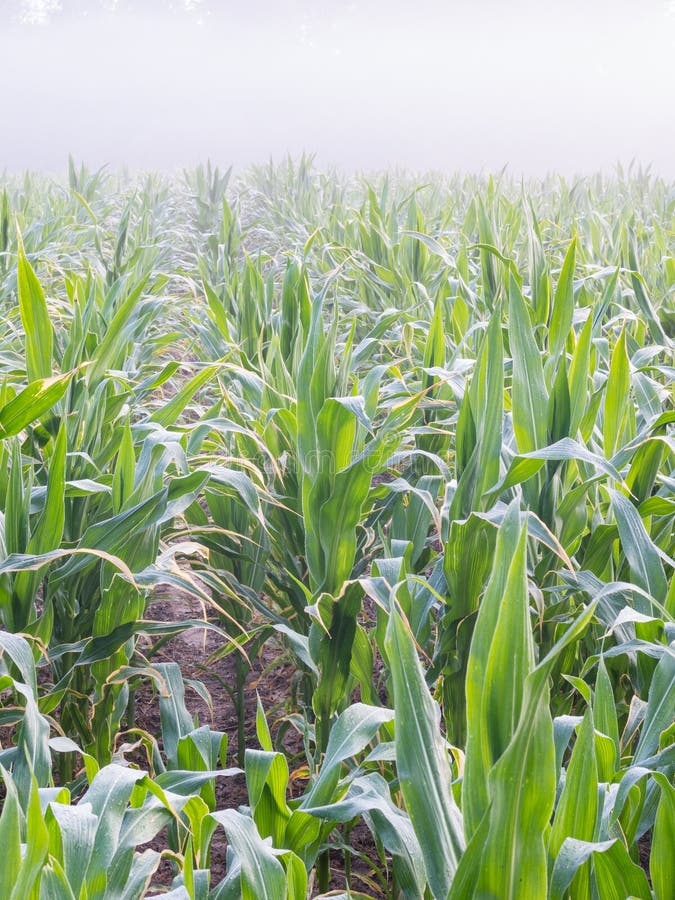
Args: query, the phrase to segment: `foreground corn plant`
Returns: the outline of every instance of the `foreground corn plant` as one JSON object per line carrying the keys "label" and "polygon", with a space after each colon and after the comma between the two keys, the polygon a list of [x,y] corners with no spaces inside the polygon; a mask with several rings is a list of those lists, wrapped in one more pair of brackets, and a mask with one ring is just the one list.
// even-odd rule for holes
{"label": "foreground corn plant", "polygon": [[[675,832],[674,337],[673,187],[643,174],[516,186],[506,180],[381,178],[369,183],[318,173],[307,158],[232,176],[208,165],[173,182],[153,175],[134,183],[71,163],[67,187],[36,176],[3,182],[0,193],[0,712],[4,896],[138,897],[159,895],[159,861],[171,863],[171,898],[301,898],[330,888],[330,860],[340,855],[351,895],[400,898],[671,898],[675,878],[671,848]],[[236,738],[196,722],[186,703],[179,660],[156,662],[173,634],[201,624],[222,642],[208,660],[216,674],[221,668],[239,719]],[[246,700],[249,674],[270,639],[293,661],[292,696],[279,730],[270,727],[260,700],[251,744]],[[203,604],[204,621],[148,622],[147,606],[159,584]],[[162,734],[151,734],[136,717],[135,693],[144,681],[155,688]],[[246,780],[247,806],[228,805],[228,736]],[[291,727],[302,735],[303,753],[290,755],[281,740]],[[372,837],[366,860],[350,837],[360,823]],[[141,848],[161,831],[161,851]]]}

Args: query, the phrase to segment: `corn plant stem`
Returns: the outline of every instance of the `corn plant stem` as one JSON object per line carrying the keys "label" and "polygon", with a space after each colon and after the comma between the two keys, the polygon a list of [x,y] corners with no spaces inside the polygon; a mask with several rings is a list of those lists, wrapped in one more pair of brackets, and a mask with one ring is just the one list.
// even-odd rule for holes
{"label": "corn plant stem", "polygon": [[234,698],[237,716],[237,752],[239,765],[243,767],[245,763],[246,744],[245,725],[245,686],[248,673],[250,667],[241,654],[236,654],[235,670],[236,684],[236,692]]}
{"label": "corn plant stem", "polygon": [[65,786],[72,780],[73,776],[75,761],[75,757],[73,753],[64,753],[59,756],[58,768],[60,785]]}
{"label": "corn plant stem", "polygon": [[135,691],[130,688],[126,711],[127,727],[128,729],[132,729],[135,725]]}
{"label": "corn plant stem", "polygon": [[[347,891],[351,891],[351,880],[352,858],[351,849],[344,849],[345,883]],[[345,827],[344,836],[344,842],[347,848],[349,847],[349,841],[352,828],[351,824],[347,824]]]}
{"label": "corn plant stem", "polygon": [[317,861],[317,873],[320,893],[325,893],[329,890],[330,880],[330,851],[327,849],[320,854]]}

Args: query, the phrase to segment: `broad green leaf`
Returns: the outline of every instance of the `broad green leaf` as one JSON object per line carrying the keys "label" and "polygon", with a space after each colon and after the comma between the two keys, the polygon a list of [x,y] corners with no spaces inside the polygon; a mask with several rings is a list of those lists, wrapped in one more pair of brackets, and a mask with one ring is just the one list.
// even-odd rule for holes
{"label": "broad green leaf", "polygon": [[599,895],[605,900],[626,900],[626,898],[638,898],[638,900],[651,900],[652,895],[646,875],[640,867],[632,861],[625,847],[620,841],[616,841],[605,852],[594,854],[593,861],[593,869]]}
{"label": "broad green leaf", "polygon": [[[65,521],[66,438],[66,427],[62,424],[55,442],[50,462],[46,496],[42,513],[28,542],[27,553],[36,556],[56,549],[61,545]],[[40,580],[40,572],[26,572],[17,574],[15,582],[15,593],[31,605]],[[25,626],[25,622],[14,624]]]}
{"label": "broad green leaf", "polygon": [[147,777],[144,772],[115,764],[111,764],[99,770],[76,808],[89,808],[95,819],[93,830],[91,861],[88,862],[87,882],[99,883],[101,878],[105,878],[105,873],[110,860],[114,857],[119,845],[120,833],[125,812],[135,786],[137,782]]}
{"label": "broad green leaf", "polygon": [[669,900],[672,893],[675,873],[675,864],[673,858],[673,848],[675,844],[675,789],[670,781],[663,775],[658,773],[654,776],[660,788],[660,799],[652,831],[650,859],[650,874],[656,900]]}
{"label": "broad green leaf", "polygon": [[651,756],[658,750],[661,733],[671,726],[675,720],[675,653],[672,648],[664,648],[665,651],[652,676],[644,722],[637,747],[634,754],[634,763],[639,763]]}
{"label": "broad green leaf", "polygon": [[608,736],[613,744],[614,750],[612,757],[611,771],[599,767],[598,776],[600,781],[610,782],[620,759],[619,731],[614,694],[612,686],[603,657],[601,656],[598,665],[593,706],[593,714],[596,728],[603,734]]}
{"label": "broad green leaf", "polygon": [[[50,855],[57,857],[62,866],[72,892],[77,896],[87,895],[87,878],[88,868],[93,858],[96,834],[99,823],[99,817],[93,813],[90,804],[81,801],[77,806],[69,806],[59,803],[50,803],[47,818],[50,835]],[[106,863],[101,862],[105,868]]]}
{"label": "broad green leaf", "polygon": [[173,770],[162,773],[155,778],[155,783],[164,790],[182,796],[189,796],[198,792],[213,779],[233,776],[242,774],[243,770],[234,767],[209,771]]}
{"label": "broad green leaf", "polygon": [[[556,780],[555,750],[552,721],[548,706],[549,696],[548,679],[556,660],[565,648],[573,644],[586,629],[594,613],[596,603],[592,603],[574,622],[546,656],[527,677],[519,722],[510,744],[490,772],[488,792],[491,803],[467,848],[467,866],[462,869],[462,892],[454,888],[450,895],[451,900],[458,900],[462,896],[498,896],[507,900],[540,900],[547,892],[547,857],[545,837],[555,802]],[[469,885],[475,893],[466,894]]]}
{"label": "broad green leaf", "polygon": [[587,407],[590,369],[590,359],[593,325],[593,317],[590,309],[586,322],[579,335],[570,365],[569,376],[570,416],[570,423],[569,436],[576,439],[582,419]]}
{"label": "broad green leaf", "polygon": [[605,389],[605,396],[603,422],[603,447],[606,457],[611,458],[619,447],[628,408],[630,385],[630,365],[626,345],[626,330],[624,326],[612,354],[610,367]]}
{"label": "broad green leaf", "polygon": [[560,273],[553,300],[549,329],[549,349],[551,358],[555,359],[563,349],[572,325],[574,310],[574,285],[573,281],[576,258],[576,250],[577,240],[575,237],[571,242],[566,254]]}
{"label": "broad green leaf", "polygon": [[554,443],[569,436],[571,423],[571,404],[565,355],[560,358],[555,380],[550,394],[547,415],[547,439],[549,443]]}
{"label": "broad green leaf", "polygon": [[292,813],[285,801],[289,775],[288,764],[284,755],[280,753],[254,750],[247,748],[245,762],[246,780],[252,817],[262,838],[271,837],[275,847],[283,846],[285,830]]}
{"label": "broad green leaf", "polygon": [[218,365],[206,366],[199,371],[178,391],[174,397],[150,416],[150,421],[154,422],[167,429],[174,425],[186,406],[190,403],[201,388],[211,380],[219,369]]}
{"label": "broad green leaf", "polygon": [[88,381],[90,385],[96,385],[114,361],[115,355],[124,344],[124,329],[132,318],[138,311],[139,302],[147,283],[147,276],[139,281],[120,305],[107,327],[103,338],[97,348],[94,362],[88,371]]}
{"label": "broad green leaf", "polygon": [[375,837],[380,839],[395,861],[394,866],[398,863],[397,884],[406,900],[417,900],[424,892],[425,878],[422,852],[409,819],[391,800],[390,789],[385,779],[376,773],[354,779],[350,785],[347,794],[340,800],[307,810],[313,815],[329,821],[347,822],[360,816],[364,817]]}
{"label": "broad green leaf", "polygon": [[135,476],[136,464],[132,433],[128,420],[124,426],[113,475],[112,486],[113,508],[114,513],[119,513],[126,502],[133,493]]}
{"label": "broad green leaf", "polygon": [[[569,837],[585,841],[593,841],[596,822],[598,787],[598,778],[594,742],[594,726],[592,708],[589,706],[580,727],[567,770],[563,789],[556,809],[548,844],[548,851],[551,864],[555,861],[565,840]],[[577,873],[575,882],[576,888],[588,896],[588,871],[586,869]]]}
{"label": "broad green leaf", "polygon": [[423,853],[427,879],[434,897],[447,897],[456,869],[465,846],[461,813],[454,799],[451,786],[452,774],[445,744],[440,731],[440,713],[427,688],[410,629],[396,610],[392,607],[386,637],[386,647],[391,667],[394,693],[397,772],[405,804]]}
{"label": "broad green leaf", "polygon": [[80,896],[73,893],[66,875],[60,862],[55,858],[50,856],[47,864],[43,870],[40,883],[40,900],[80,900]]}
{"label": "broad green leaf", "polygon": [[274,854],[270,845],[261,838],[252,819],[234,810],[223,810],[211,814],[212,818],[224,828],[229,845],[236,856],[240,867],[240,895],[243,900],[287,900],[286,876],[283,867]]}
{"label": "broad green leaf", "polygon": [[549,900],[563,900],[570,896],[568,889],[578,872],[589,860],[593,860],[595,878],[599,897],[615,900],[624,900],[635,897],[639,900],[648,900],[651,896],[646,878],[642,870],[631,861],[625,848],[619,841],[589,842],[567,837],[559,853],[552,873]]}
{"label": "broad green leaf", "polygon": [[616,491],[611,491],[610,495],[623,549],[637,583],[662,604],[665,604],[668,586],[660,557],[643,524],[639,513],[628,499]]}
{"label": "broad green leaf", "polygon": [[156,850],[147,849],[134,855],[131,870],[124,885],[116,885],[115,889],[119,891],[119,900],[140,900],[147,895],[149,884],[161,861],[161,856]]}
{"label": "broad green leaf", "polygon": [[64,396],[72,377],[72,372],[54,377],[34,380],[14,398],[0,408],[0,440],[18,434],[26,427],[36,421]]}
{"label": "broad green leaf", "polygon": [[171,768],[176,768],[178,744],[180,739],[191,732],[194,727],[193,721],[185,705],[185,695],[183,679],[179,665],[175,662],[159,663],[155,667],[163,681],[159,702],[164,749]]}
{"label": "broad green leaf", "polygon": [[498,308],[492,315],[483,339],[470,385],[465,392],[460,413],[460,423],[463,419],[463,410],[468,407],[464,420],[470,419],[474,438],[464,468],[458,472],[458,484],[451,504],[450,519],[466,518],[473,510],[484,508],[483,498],[486,492],[495,485],[499,477],[499,460],[502,443],[504,380],[501,312]]}
{"label": "broad green leaf", "polygon": [[[6,895],[11,900],[22,900],[33,895],[44,865],[49,846],[49,836],[41,808],[37,784],[34,778],[31,785],[26,816],[26,847],[22,858],[21,869],[10,893]],[[11,840],[6,844],[3,839],[2,845],[4,852],[3,863],[0,869],[3,869],[7,862],[8,853],[12,852]],[[9,790],[5,803],[10,802]],[[2,823],[0,818],[0,831],[2,831]]]}
{"label": "broad green leaf", "polygon": [[52,374],[52,353],[54,334],[48,311],[44,294],[41,285],[26,256],[21,235],[18,234],[18,266],[17,281],[20,312],[26,338],[26,366],[29,383],[42,379],[49,379]]}
{"label": "broad green leaf", "polygon": [[508,328],[510,349],[513,361],[512,390],[512,416],[517,448],[521,454],[542,448],[546,443],[546,421],[548,400],[539,350],[533,336],[531,321],[520,289],[512,275],[509,275],[509,295],[510,299]]}
{"label": "broad green leaf", "polygon": [[517,506],[512,503],[499,530],[491,577],[481,603],[475,625],[467,667],[466,686],[467,710],[467,736],[465,768],[462,791],[462,802],[466,835],[470,838],[474,835],[488,807],[488,777],[490,771],[510,742],[520,711],[524,681],[532,667],[533,661],[529,624],[525,562],[526,529],[521,529]]}
{"label": "broad green leaf", "polygon": [[6,655],[17,668],[23,682],[30,690],[34,698],[37,694],[37,676],[35,662],[31,645],[25,637],[0,630],[0,649],[2,655]]}
{"label": "broad green leaf", "polygon": [[375,737],[381,726],[395,717],[392,710],[359,703],[354,703],[340,715],[332,728],[327,747],[318,777],[303,798],[301,805],[303,809],[316,806],[323,806],[331,802],[340,775],[341,763],[355,756],[367,747]]}
{"label": "broad green leaf", "polygon": [[10,897],[14,888],[17,883],[21,869],[21,814],[19,800],[15,786],[8,772],[0,767],[0,771],[6,792],[0,817],[0,838],[3,851],[3,861],[0,867],[0,894],[5,897]]}

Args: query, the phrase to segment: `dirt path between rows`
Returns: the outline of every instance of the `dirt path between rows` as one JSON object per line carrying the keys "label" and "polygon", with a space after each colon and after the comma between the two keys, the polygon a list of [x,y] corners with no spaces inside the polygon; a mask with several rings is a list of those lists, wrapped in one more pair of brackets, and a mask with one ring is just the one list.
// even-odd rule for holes
{"label": "dirt path between rows", "polygon": [[[152,656],[152,662],[179,662],[184,679],[200,680],[211,696],[212,712],[193,688],[186,684],[186,706],[199,723],[228,734],[228,766],[237,766],[237,736],[238,720],[235,707],[224,685],[234,686],[237,677],[234,653],[211,663],[208,658],[224,644],[221,637],[212,631],[194,628],[171,639]],[[276,747],[279,734],[283,735],[281,745],[289,763],[291,793],[296,797],[305,789],[307,772],[302,737],[288,722],[288,716],[292,711],[292,681],[296,669],[284,648],[272,639],[254,659],[246,680],[245,695],[245,738],[247,747],[258,748],[255,725],[258,695],[262,702]],[[352,858],[351,890],[365,890],[375,896],[385,896],[373,882],[373,871],[367,859],[379,860],[373,839],[365,824],[359,824],[350,832],[350,843],[359,855]],[[203,617],[203,611],[199,604],[183,598],[161,596],[149,604],[145,617],[151,620],[172,622]],[[158,694],[151,684],[144,684],[136,694],[136,726],[161,740]],[[218,809],[246,807],[248,803],[245,775],[216,779],[216,801]],[[221,828],[214,835],[211,856],[211,886],[217,884],[225,875],[226,838]],[[331,890],[343,890],[347,887],[342,852],[331,852]],[[164,859],[152,883],[153,887],[169,887],[174,873],[171,862]],[[149,845],[158,850],[167,849],[165,835],[161,835]],[[150,645],[141,643],[138,648],[143,652]],[[310,896],[315,897],[319,891],[312,890]]]}

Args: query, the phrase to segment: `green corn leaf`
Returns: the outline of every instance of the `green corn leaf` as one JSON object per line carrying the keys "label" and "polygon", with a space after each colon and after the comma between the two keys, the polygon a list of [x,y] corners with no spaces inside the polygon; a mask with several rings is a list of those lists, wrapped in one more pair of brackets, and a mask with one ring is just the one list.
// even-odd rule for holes
{"label": "green corn leaf", "polygon": [[25,254],[22,238],[18,233],[18,275],[17,279],[20,313],[26,337],[26,365],[29,382],[41,379],[49,379],[52,374],[52,355],[54,335],[42,287]]}
{"label": "green corn leaf", "polygon": [[47,815],[47,821],[51,836],[50,845],[50,855],[57,855],[54,851],[58,847],[58,859],[62,866],[70,888],[76,896],[87,893],[87,871],[93,855],[97,829],[99,822],[97,815],[93,813],[90,804],[82,802],[75,807],[57,803],[50,804]]}
{"label": "green corn leaf", "polygon": [[240,895],[243,900],[285,900],[288,895],[286,877],[283,866],[277,859],[268,843],[263,841],[252,819],[233,810],[223,810],[211,814],[212,818],[225,829],[229,845],[237,858],[240,868]]}
{"label": "green corn leaf", "polygon": [[649,324],[653,339],[669,347],[670,342],[668,337],[665,333],[652,304],[645,290],[644,281],[638,270],[638,255],[634,233],[629,232],[628,241],[629,264],[631,269],[631,280],[637,302],[643,316]]}
{"label": "green corn leaf", "polygon": [[[108,519],[93,523],[87,527],[79,542],[78,550],[82,551],[58,570],[57,578],[62,579],[73,576],[77,573],[91,566],[91,560],[86,558],[86,551],[97,551],[110,554],[121,555],[137,548],[144,530],[160,523],[167,514],[168,504],[168,492],[164,489],[126,510]],[[133,584],[133,578],[129,572],[130,580]],[[203,485],[204,478],[199,478]]]}
{"label": "green corn leaf", "polygon": [[587,408],[593,323],[592,309],[590,310],[586,321],[580,333],[575,347],[570,366],[569,375],[570,419],[569,436],[575,439],[585,412]]}
{"label": "green corn leaf", "polygon": [[[139,302],[148,281],[147,275],[139,281],[121,304],[108,326],[104,336],[97,348],[94,362],[88,371],[88,380],[90,385],[96,385],[104,375],[107,369],[113,364],[116,355],[124,344],[124,331],[129,322],[138,310]],[[120,285],[124,282],[120,281]]]}
{"label": "green corn leaf", "polygon": [[673,858],[673,848],[675,844],[675,789],[668,779],[661,773],[656,773],[654,777],[660,788],[660,797],[652,832],[652,837],[650,859],[650,874],[656,900],[670,900],[675,874],[675,864]]}
{"label": "green corn leaf", "polygon": [[170,401],[161,407],[151,415],[149,421],[156,423],[167,429],[172,427],[186,407],[193,399],[200,389],[214,377],[220,367],[216,365],[210,365],[203,368],[192,377]]}
{"label": "green corn leaf", "polygon": [[471,408],[471,431],[476,436],[468,442],[470,435],[465,435],[466,450],[472,446],[465,468],[461,472],[450,510],[450,519],[464,519],[473,510],[483,507],[483,495],[495,484],[499,476],[499,461],[502,443],[503,405],[504,384],[501,312],[498,308],[492,315],[483,340],[470,386],[465,392],[462,408],[468,403]]}
{"label": "green corn leaf", "polygon": [[644,872],[631,861],[625,848],[619,841],[589,842],[567,837],[560,851],[552,873],[549,900],[565,900],[570,896],[568,890],[578,872],[589,860],[593,860],[595,870],[594,876],[600,897],[615,900],[637,897],[641,900],[648,900],[651,896]]}
{"label": "green corn leaf", "polygon": [[273,744],[266,715],[259,695],[257,693],[256,697],[257,701],[256,712],[256,735],[262,749],[269,752],[273,751]]}
{"label": "green corn leaf", "polygon": [[393,719],[394,713],[389,709],[358,703],[354,703],[342,713],[333,726],[318,777],[304,796],[301,805],[302,809],[318,806],[323,806],[331,802],[340,775],[341,765],[344,761],[355,756],[368,746],[382,726]]}
{"label": "green corn leaf", "polygon": [[516,456],[513,460],[505,477],[487,496],[488,501],[494,502],[505,490],[529,479],[541,469],[546,461],[577,461],[587,463],[593,466],[597,471],[607,475],[622,484],[621,474],[612,464],[601,456],[590,451],[582,444],[569,438],[564,438],[554,444],[526,454]]}
{"label": "green corn leaf", "polygon": [[675,718],[675,653],[672,648],[666,648],[653,674],[649,692],[644,721],[638,744],[635,750],[633,761],[639,763],[655,754],[659,748],[659,742],[662,732],[671,727]]}
{"label": "green corn leaf", "polygon": [[611,756],[611,765],[604,769],[599,764],[599,781],[611,782],[620,758],[619,730],[613,689],[603,657],[601,655],[598,665],[593,706],[593,714],[596,728],[603,734],[609,737],[613,745],[614,750]]}
{"label": "green corn leaf", "polygon": [[205,785],[217,778],[230,777],[242,774],[242,770],[234,767],[209,771],[175,770],[164,772],[155,778],[155,783],[165,791],[187,797],[199,792]]}
{"label": "green corn leaf", "polygon": [[[598,780],[594,743],[594,726],[592,710],[589,706],[579,729],[577,738],[567,770],[564,786],[556,810],[548,845],[548,851],[551,862],[555,860],[565,840],[569,837],[585,841],[592,841],[595,829],[597,808]],[[588,871],[584,870],[576,875],[576,889],[588,894]]]}
{"label": "green corn leaf", "polygon": [[603,426],[603,446],[606,457],[611,458],[619,447],[628,408],[630,385],[630,365],[626,345],[626,328],[624,327],[613,351],[605,391]]}
{"label": "green corn leaf", "polygon": [[361,607],[362,591],[358,582],[350,582],[336,601],[323,593],[312,609],[315,618],[310,635],[310,642],[320,674],[319,682],[312,697],[312,704],[317,716],[316,732],[318,752],[325,752],[334,714],[344,704],[351,676],[351,659],[357,624],[357,617]]}
{"label": "green corn leaf", "polygon": [[313,303],[310,328],[298,371],[297,422],[297,440],[298,452],[303,471],[309,474],[314,474],[319,461],[314,455],[317,449],[316,423],[321,409],[326,399],[334,394],[336,375],[333,357],[337,318],[326,335],[324,335],[323,308],[323,298],[328,287],[328,283]]}
{"label": "green corn leaf", "polygon": [[646,875],[642,869],[632,861],[624,845],[617,840],[605,852],[594,854],[593,861],[593,870],[599,896],[607,900],[626,900],[626,898],[638,898],[638,900],[651,900],[652,895]]}
{"label": "green corn leaf", "polygon": [[80,895],[74,894],[61,864],[58,860],[50,856],[49,860],[42,873],[40,884],[40,900],[80,900]]}
{"label": "green corn leaf", "polygon": [[540,900],[547,892],[547,857],[545,836],[555,802],[556,770],[553,725],[548,704],[548,679],[556,660],[565,649],[577,640],[587,627],[594,613],[597,601],[587,607],[545,657],[527,677],[519,722],[510,744],[490,772],[488,793],[491,803],[467,848],[466,862],[459,870],[457,883],[449,894],[448,900],[473,897],[497,896],[506,900]]}
{"label": "green corn leaf", "polygon": [[466,836],[471,838],[479,826],[488,805],[488,777],[490,771],[510,742],[520,713],[524,681],[533,665],[528,608],[525,560],[526,543],[526,528],[521,528],[518,507],[512,503],[499,530],[491,577],[478,612],[467,665],[466,686],[467,710],[467,736],[465,769],[462,792]]}
{"label": "green corn leaf", "polygon": [[[209,726],[204,725],[191,731],[179,739],[177,749],[177,757],[180,768],[198,770],[205,769],[214,770],[226,758],[228,739],[225,733],[211,730]],[[189,681],[192,686],[196,687],[200,683]]]}
{"label": "green corn leaf", "polygon": [[509,343],[513,360],[512,403],[512,415],[516,444],[520,453],[524,453],[541,448],[547,443],[546,424],[548,400],[539,350],[533,336],[531,321],[520,288],[511,274],[509,280]]}
{"label": "green corn leaf", "polygon": [[[42,812],[37,783],[33,778],[31,786],[26,815],[26,845],[21,864],[21,868],[10,894],[6,894],[10,900],[24,900],[24,898],[36,896],[36,887],[39,881],[49,847],[49,836]],[[11,854],[12,843],[2,844],[5,855],[0,870],[7,864],[7,850]],[[10,802],[9,790],[5,803]],[[0,833],[2,830],[2,823],[0,818]]]}
{"label": "green corn leaf", "polygon": [[[523,527],[509,567],[503,595],[499,600],[499,608],[485,669],[485,683],[482,698],[481,710],[490,748],[491,759],[495,762],[508,745],[517,725],[523,701],[523,685],[534,664],[534,652],[528,603],[526,553],[527,529]],[[504,690],[503,680],[505,671],[509,673],[508,689]]]}
{"label": "green corn leaf", "polygon": [[252,817],[262,838],[271,837],[275,847],[282,847],[287,824],[292,815],[286,801],[289,772],[286,758],[280,753],[247,749],[245,757],[246,780]]}
{"label": "green corn leaf", "polygon": [[0,766],[0,775],[5,786],[6,792],[0,817],[0,838],[3,851],[3,861],[0,867],[0,895],[10,897],[18,880],[22,866],[21,859],[21,812],[18,794],[10,774]]}
{"label": "green corn leaf", "polygon": [[[44,506],[40,517],[28,543],[27,553],[36,556],[56,549],[61,545],[65,521],[66,445],[66,424],[62,424],[57,437],[50,462],[47,489]],[[25,612],[27,620],[30,609],[41,578],[40,571],[19,573],[15,582],[15,594],[25,600],[28,607]],[[16,625],[26,625],[16,621]]]}
{"label": "green corn leaf", "polygon": [[544,832],[552,811],[555,793],[555,766],[553,733],[544,678],[539,671],[537,677],[529,681],[522,714],[527,716],[527,726],[518,729],[509,748],[498,761],[491,773],[488,786],[492,804],[488,812],[490,826],[481,859],[476,888],[476,895],[501,896],[510,900],[534,900],[546,895],[547,871]]}
{"label": "green corn leaf", "polygon": [[574,286],[573,282],[576,259],[576,249],[577,241],[575,237],[571,242],[566,254],[555,291],[551,312],[549,328],[549,350],[551,358],[555,359],[560,353],[564,347],[572,325],[574,312]]}
{"label": "green corn leaf", "polygon": [[[179,738],[176,749],[175,758],[172,762],[178,769],[198,771],[211,771],[216,770],[219,764],[225,761],[227,750],[227,735],[221,732],[212,731],[208,726],[202,726]],[[201,790],[201,796],[207,804],[207,809],[214,809],[216,805],[215,788],[215,780],[207,783]]]}
{"label": "green corn leaf", "polygon": [[439,711],[428,690],[410,630],[398,612],[392,609],[387,629],[386,646],[391,668],[394,691],[397,771],[405,804],[423,853],[426,873],[433,897],[446,898],[460,858],[464,850],[464,838],[461,814],[454,799],[451,786],[452,774],[444,741],[440,732]]}
{"label": "green corn leaf", "polygon": [[[427,370],[437,366],[442,367],[445,363],[445,340],[442,299],[438,298],[435,304],[434,312],[424,348],[423,367]],[[434,377],[426,371],[423,375],[423,386],[426,391],[434,385]]]}
{"label": "green corn leaf", "polygon": [[113,474],[112,487],[113,510],[116,514],[121,512],[123,506],[133,493],[136,467],[133,439],[129,421],[127,421],[124,426]]}
{"label": "green corn leaf", "polygon": [[628,499],[618,492],[610,491],[610,495],[622,546],[636,582],[647,591],[661,604],[665,603],[668,590],[668,585],[660,557],[643,524],[639,513]]}
{"label": "green corn leaf", "polygon": [[[168,891],[157,894],[148,895],[148,900],[194,900],[184,885],[181,885]],[[232,893],[223,893],[219,892],[213,896],[220,900],[233,900],[241,895],[235,892],[234,886]]]}
{"label": "green corn leaf", "polygon": [[0,440],[18,434],[26,427],[40,418],[64,396],[72,377],[72,372],[51,378],[39,379],[34,380],[15,397],[0,408]]}
{"label": "green corn leaf", "polygon": [[185,695],[183,679],[178,662],[159,663],[155,667],[163,681],[163,688],[160,693],[160,714],[164,749],[172,769],[178,761],[177,757],[179,740],[190,733],[194,727],[192,719],[185,705]]}
{"label": "green corn leaf", "polygon": [[118,850],[123,820],[136,783],[147,777],[142,771],[111,764],[99,770],[78,805],[77,809],[90,809],[94,817],[91,857],[87,861],[86,879],[89,885],[105,884],[108,865]]}
{"label": "green corn leaf", "polygon": [[376,773],[365,776],[357,777],[350,785],[347,793],[341,800],[308,810],[314,816],[334,822],[347,822],[361,816],[365,818],[373,835],[380,839],[388,851],[393,856],[398,886],[406,900],[415,900],[423,895],[426,880],[422,852],[409,819],[391,800],[390,789],[385,779]]}
{"label": "green corn leaf", "polygon": [[544,249],[541,232],[532,200],[528,199],[524,206],[528,224],[528,252],[530,271],[530,280],[533,304],[537,323],[545,325],[548,321],[551,287],[548,263]]}
{"label": "green corn leaf", "polygon": [[46,716],[42,715],[31,689],[27,686],[14,681],[14,690],[24,698],[23,714],[17,730],[16,742],[18,750],[18,754],[13,771],[14,780],[21,797],[28,797],[32,782],[36,780],[40,786],[45,786],[49,783],[51,772],[51,757],[49,747],[50,724]]}
{"label": "green corn leaf", "polygon": [[571,423],[571,406],[569,386],[567,374],[566,360],[563,355],[559,361],[557,373],[549,399],[548,408],[548,416],[547,439],[548,443],[554,443],[561,440],[569,435]]}
{"label": "green corn leaf", "polygon": [[37,678],[35,661],[30,643],[23,636],[0,631],[0,650],[3,656],[6,655],[17,668],[23,682],[30,690],[33,697],[37,696]]}
{"label": "green corn leaf", "polygon": [[122,885],[119,880],[115,879],[113,881],[119,894],[119,900],[140,900],[147,895],[149,884],[161,861],[161,856],[157,851],[150,849],[134,855],[130,872],[125,879],[126,883]]}
{"label": "green corn leaf", "polygon": [[[184,810],[188,801],[184,797],[163,791],[154,783],[153,788],[153,795],[147,797],[140,807],[129,807],[125,812],[120,832],[117,854],[120,858],[128,851],[132,851],[139,845],[151,840],[166,826],[175,819],[176,814]],[[204,805],[200,798],[192,798],[200,801]]]}

